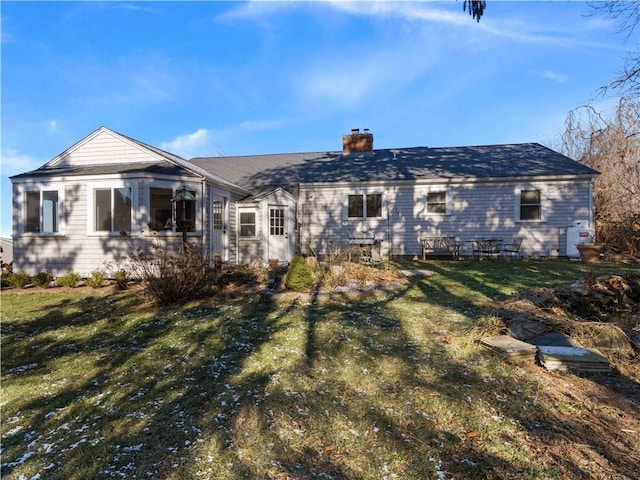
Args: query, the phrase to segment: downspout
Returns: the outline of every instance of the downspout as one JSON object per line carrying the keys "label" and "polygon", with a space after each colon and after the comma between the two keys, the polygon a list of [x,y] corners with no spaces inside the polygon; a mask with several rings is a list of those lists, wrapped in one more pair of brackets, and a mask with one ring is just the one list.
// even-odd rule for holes
{"label": "downspout", "polygon": [[207,259],[209,255],[209,251],[204,249],[207,242],[205,242],[205,237],[208,237],[207,233],[205,221],[207,206],[208,202],[205,196],[206,186],[206,182],[204,177],[202,177],[201,184],[201,196],[202,200],[201,215],[201,227],[202,231],[201,240],[201,253],[203,261]]}
{"label": "downspout", "polygon": [[235,239],[235,264],[238,265],[239,263],[239,238],[240,234],[239,223],[239,216],[238,205],[237,207],[238,202],[236,200],[234,210],[235,221],[234,219],[235,227],[234,237]]}
{"label": "downspout", "polygon": [[596,179],[592,178],[589,183],[589,222],[591,226],[595,229],[596,225],[595,224],[595,202],[594,198],[595,194],[595,183]]}

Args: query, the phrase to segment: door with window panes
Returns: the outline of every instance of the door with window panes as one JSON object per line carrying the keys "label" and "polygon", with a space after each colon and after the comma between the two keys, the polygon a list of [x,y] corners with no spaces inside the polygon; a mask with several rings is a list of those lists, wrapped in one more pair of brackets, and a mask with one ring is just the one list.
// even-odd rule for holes
{"label": "door with window panes", "polygon": [[277,259],[280,261],[288,261],[289,257],[289,249],[288,214],[287,206],[269,205],[268,248],[269,248],[268,259]]}
{"label": "door with window panes", "polygon": [[212,221],[211,244],[212,259],[215,254],[220,253],[223,261],[228,260],[227,247],[227,213],[227,198],[220,195],[214,195],[213,197],[212,210]]}

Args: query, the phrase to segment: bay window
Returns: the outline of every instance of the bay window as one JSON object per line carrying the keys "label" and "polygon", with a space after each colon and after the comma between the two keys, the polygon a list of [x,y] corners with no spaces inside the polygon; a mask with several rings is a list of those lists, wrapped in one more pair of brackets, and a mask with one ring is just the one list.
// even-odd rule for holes
{"label": "bay window", "polygon": [[160,188],[150,187],[150,210],[151,214],[150,223],[150,229],[156,231],[173,231],[173,218],[172,209],[173,211],[172,199],[174,194],[172,188]]}
{"label": "bay window", "polygon": [[[186,226],[187,231],[195,231],[196,211],[196,202],[190,202],[174,201],[178,191],[172,188],[158,187],[152,187],[149,189],[150,209],[150,217],[149,226],[151,230],[172,232],[174,231],[181,232],[182,225]],[[196,192],[192,190],[187,191],[195,197]],[[188,221],[183,223],[184,220]]]}
{"label": "bay window", "polygon": [[61,201],[61,195],[58,189],[52,189],[50,190],[30,190],[25,192],[25,203],[24,232],[29,233],[35,233],[52,234],[60,232],[60,221],[61,213],[60,209]]}
{"label": "bay window", "polygon": [[95,188],[93,191],[93,218],[94,220],[93,231],[98,232],[118,232],[123,231],[127,232],[131,231],[132,221],[132,194],[131,187],[119,187],[115,188]]}

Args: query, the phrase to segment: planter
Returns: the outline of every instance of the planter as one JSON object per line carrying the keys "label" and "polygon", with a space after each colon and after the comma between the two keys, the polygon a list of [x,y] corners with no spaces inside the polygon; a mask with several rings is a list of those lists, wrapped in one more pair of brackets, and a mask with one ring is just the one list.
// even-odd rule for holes
{"label": "planter", "polygon": [[586,263],[593,263],[599,261],[602,248],[602,245],[586,244],[577,244],[576,247],[578,250],[581,260]]}

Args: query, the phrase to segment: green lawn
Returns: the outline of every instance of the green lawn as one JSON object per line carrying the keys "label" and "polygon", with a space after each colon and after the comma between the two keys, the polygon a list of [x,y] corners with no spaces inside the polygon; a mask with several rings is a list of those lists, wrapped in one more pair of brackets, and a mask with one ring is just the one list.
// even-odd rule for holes
{"label": "green lawn", "polygon": [[[475,347],[468,333],[494,299],[531,287],[556,287],[588,275],[626,272],[632,267],[559,261],[521,261],[501,264],[445,261],[403,265],[428,269],[434,274],[412,281],[400,289],[355,299],[351,296],[278,296],[267,294],[224,294],[171,309],[146,305],[130,291],[119,292],[106,288],[82,293],[50,289],[2,293],[2,369],[1,422],[3,479],[241,479],[281,479],[578,478],[579,465],[549,454],[573,433],[563,422],[562,412],[542,400],[547,385],[570,376],[549,373],[536,366],[514,366]],[[635,456],[611,462],[612,478],[630,478]],[[575,418],[572,402],[566,414]]]}

